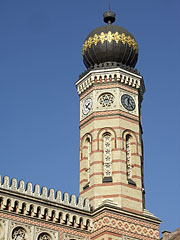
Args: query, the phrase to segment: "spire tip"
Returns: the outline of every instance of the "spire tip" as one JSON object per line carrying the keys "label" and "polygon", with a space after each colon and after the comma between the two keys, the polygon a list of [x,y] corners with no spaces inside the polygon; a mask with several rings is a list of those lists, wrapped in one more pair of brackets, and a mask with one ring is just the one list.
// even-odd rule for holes
{"label": "spire tip", "polygon": [[115,15],[117,15],[113,12],[111,12],[110,4],[110,0],[109,1],[109,10],[106,12],[105,12],[103,16],[104,16],[104,22],[108,24],[113,24],[111,23],[115,22]]}

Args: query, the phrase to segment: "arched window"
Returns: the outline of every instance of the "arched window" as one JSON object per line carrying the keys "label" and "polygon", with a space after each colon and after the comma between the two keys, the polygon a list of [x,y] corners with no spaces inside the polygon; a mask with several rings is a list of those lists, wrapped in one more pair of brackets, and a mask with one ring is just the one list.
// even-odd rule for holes
{"label": "arched window", "polygon": [[137,184],[132,180],[132,137],[129,133],[127,136],[126,134],[126,170],[128,183],[135,185]]}
{"label": "arched window", "polygon": [[85,183],[84,189],[88,187],[90,183],[90,160],[91,146],[91,142],[89,136],[85,141],[84,151],[83,152],[83,156],[85,164],[85,174],[84,174],[86,181],[86,185]]}
{"label": "arched window", "polygon": [[41,233],[38,238],[38,240],[51,240],[52,239],[48,233]]}
{"label": "arched window", "polygon": [[112,159],[111,142],[111,135],[109,133],[105,133],[103,136],[104,147],[103,151],[104,159],[104,175],[103,182],[112,182]]}
{"label": "arched window", "polygon": [[26,233],[25,229],[21,227],[18,227],[14,229],[12,233],[12,239],[15,240],[26,240]]}

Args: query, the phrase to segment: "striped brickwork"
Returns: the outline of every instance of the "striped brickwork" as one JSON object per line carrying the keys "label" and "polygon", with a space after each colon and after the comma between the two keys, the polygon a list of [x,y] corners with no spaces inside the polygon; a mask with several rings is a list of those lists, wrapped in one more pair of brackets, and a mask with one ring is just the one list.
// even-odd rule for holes
{"label": "striped brickwork", "polygon": [[[81,109],[86,98],[92,98],[93,106],[89,114],[84,116],[81,113],[80,130],[80,196],[89,198],[92,206],[96,208],[102,204],[104,200],[109,199],[123,209],[140,213],[142,213],[144,205],[143,163],[142,140],[142,134],[140,118],[140,107],[142,98],[142,94],[144,90],[144,84],[141,76],[132,76],[126,72],[119,75],[119,81],[115,70],[114,74],[112,70],[109,79],[107,73],[100,73],[101,75],[97,77],[92,74],[94,78],[94,83],[83,85],[83,81],[88,84],[86,77],[85,77],[77,83],[77,89],[81,89],[78,86],[87,86],[84,90],[80,92],[80,101]],[[111,138],[111,177],[110,181],[103,180],[105,176],[104,169],[104,137],[105,134],[110,134]],[[136,111],[132,112],[128,111],[121,106],[120,99],[121,92],[132,95],[136,102]],[[104,108],[98,105],[98,97],[104,93],[111,93],[114,97],[114,101],[111,106]],[[131,183],[127,178],[127,161],[126,138],[128,134],[131,136],[131,141],[130,145],[131,149]],[[91,145],[91,150],[88,157],[87,150],[87,140],[88,138]],[[135,80],[131,81],[132,77],[135,79],[137,84],[130,84]],[[122,79],[126,80],[124,83]],[[89,75],[87,78],[91,78]]]}
{"label": "striped brickwork", "polygon": [[138,240],[154,240],[159,239],[159,225],[160,221],[156,218],[148,218],[142,214],[143,215],[135,215],[115,209],[113,209],[113,211],[109,209],[104,210],[100,209],[96,216],[94,218],[94,225],[92,235],[92,239],[103,240]]}
{"label": "striped brickwork", "polygon": [[[105,198],[111,199],[120,206],[126,208],[142,212],[142,170],[141,161],[142,157],[141,142],[141,136],[138,134],[139,130],[139,125],[135,120],[133,125],[131,121],[130,124],[127,120],[123,120],[119,115],[112,117],[103,117],[103,116],[99,119],[94,118],[91,122],[84,127],[81,128],[82,140],[81,154],[80,165],[80,192],[81,196],[89,198],[92,206],[98,206]],[[103,147],[103,142],[102,135],[106,132],[110,132],[112,135],[112,182],[107,183],[103,183],[103,152],[102,145]],[[136,186],[131,185],[127,183],[126,168],[126,151],[124,148],[125,135],[129,132],[134,135],[134,140],[132,144],[133,153],[132,151],[133,165],[133,173],[132,178],[136,184]],[[84,174],[85,170],[86,172],[87,158],[83,154],[85,146],[83,146],[83,141],[88,132],[92,137],[92,146],[90,156],[90,182],[89,187],[83,190],[83,187],[87,184],[87,180]]]}

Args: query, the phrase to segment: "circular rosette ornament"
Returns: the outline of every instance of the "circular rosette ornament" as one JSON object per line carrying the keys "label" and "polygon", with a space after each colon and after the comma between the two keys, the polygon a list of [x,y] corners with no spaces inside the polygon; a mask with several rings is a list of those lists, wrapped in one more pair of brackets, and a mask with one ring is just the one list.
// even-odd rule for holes
{"label": "circular rosette ornament", "polygon": [[110,93],[106,93],[102,94],[99,98],[99,102],[102,107],[110,107],[114,102],[114,96]]}

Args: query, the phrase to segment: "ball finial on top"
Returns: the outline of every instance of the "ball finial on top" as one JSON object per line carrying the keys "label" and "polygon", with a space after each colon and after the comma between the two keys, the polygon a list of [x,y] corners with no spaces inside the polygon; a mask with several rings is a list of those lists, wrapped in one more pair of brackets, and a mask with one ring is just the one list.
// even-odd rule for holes
{"label": "ball finial on top", "polygon": [[115,13],[111,12],[109,5],[109,10],[104,13],[104,21],[108,24],[98,27],[89,33],[83,45],[82,53],[84,65],[88,68],[92,68],[96,65],[108,63],[119,64],[125,65],[128,67],[134,68],[138,59],[138,45],[133,35],[124,28],[120,26],[111,24],[115,21]]}
{"label": "ball finial on top", "polygon": [[104,20],[104,22],[108,24],[113,24],[111,23],[115,22],[115,18],[116,14],[115,13],[111,11],[110,6],[110,0],[109,1],[109,10],[103,14]]}

